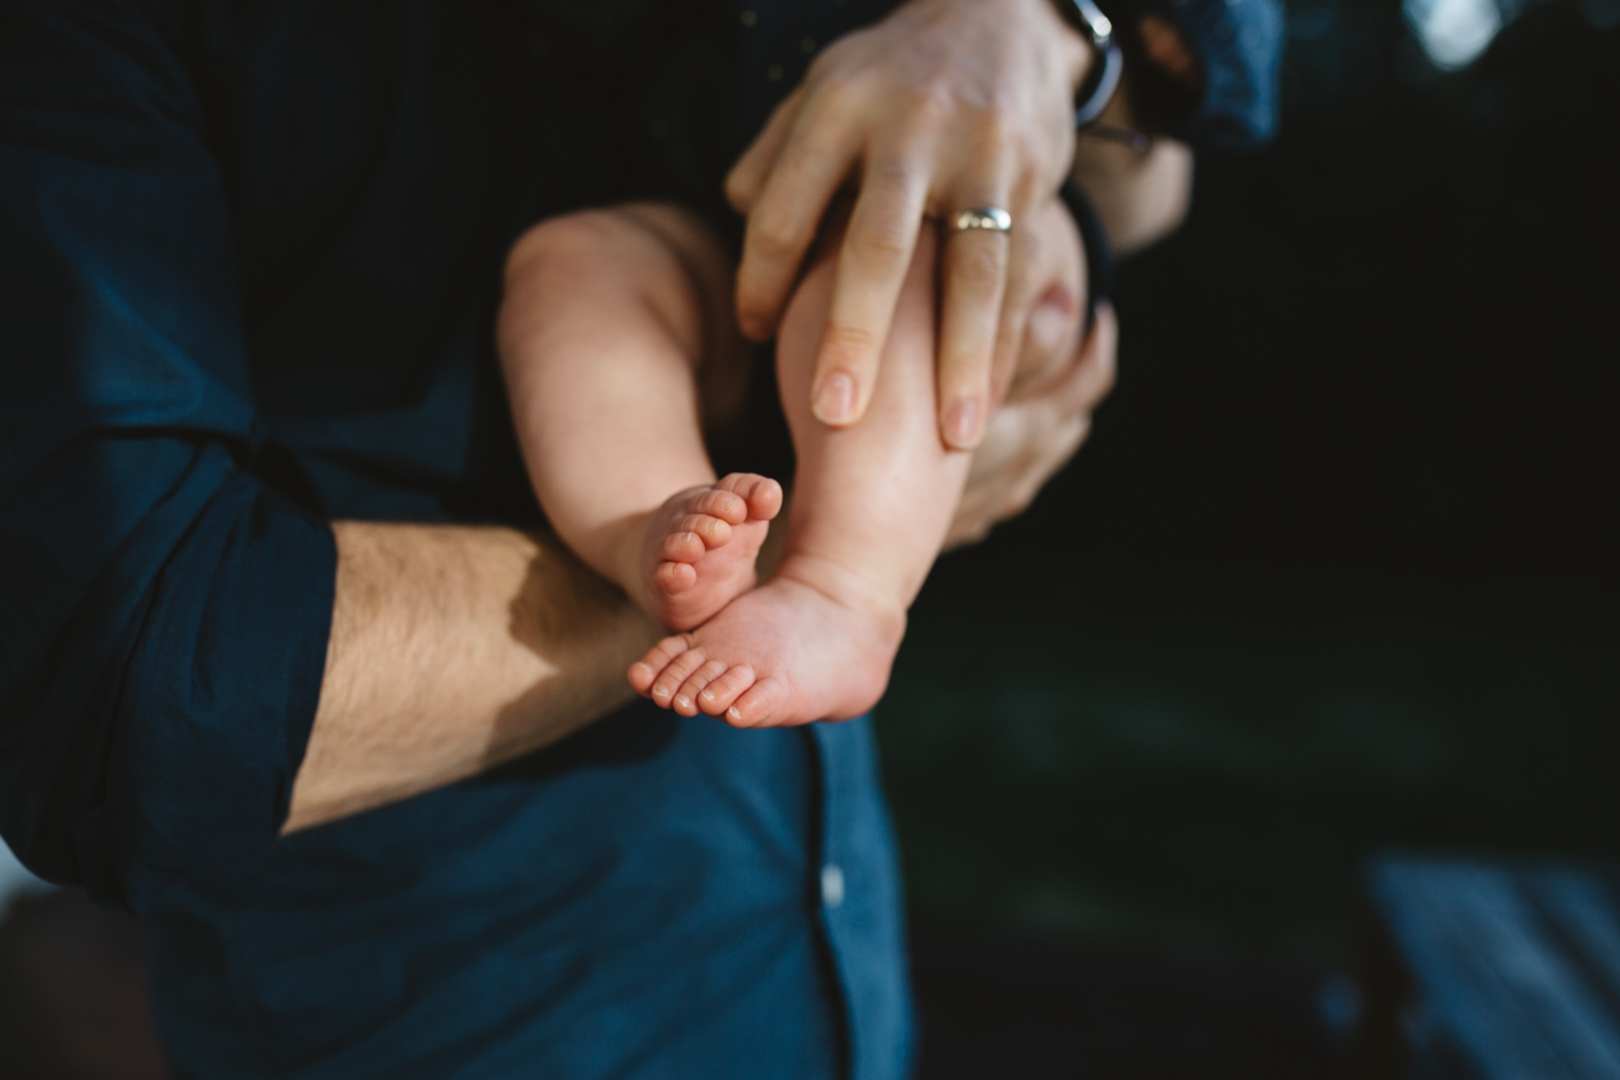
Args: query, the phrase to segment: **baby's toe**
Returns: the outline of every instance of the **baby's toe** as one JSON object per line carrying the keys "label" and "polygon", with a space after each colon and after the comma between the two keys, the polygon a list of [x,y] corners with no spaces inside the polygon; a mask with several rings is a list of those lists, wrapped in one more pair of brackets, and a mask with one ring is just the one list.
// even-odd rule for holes
{"label": "baby's toe", "polygon": [[627,674],[633,689],[644,695],[649,694],[658,676],[675,657],[687,651],[692,643],[685,635],[671,635],[661,640],[645,653],[641,659],[632,664]]}
{"label": "baby's toe", "polygon": [[673,697],[673,709],[682,716],[696,716],[699,710],[698,702],[702,693],[710,684],[727,670],[728,666],[724,661],[710,659],[688,677]]}
{"label": "baby's toe", "polygon": [[702,665],[706,657],[701,647],[691,647],[673,657],[659,672],[647,694],[654,702],[664,707],[670,707],[675,694],[688,677]]}
{"label": "baby's toe", "polygon": [[754,473],[733,473],[723,478],[717,486],[733,492],[746,502],[747,518],[753,520],[770,520],[775,518],[780,511],[783,501],[783,492],[779,483],[773,479]]}
{"label": "baby's toe", "polygon": [[688,533],[696,535],[707,549],[725,545],[730,539],[732,529],[730,523],[716,516],[700,513],[688,513],[677,524],[670,534]]}
{"label": "baby's toe", "polygon": [[695,532],[683,530],[668,533],[659,546],[658,552],[660,560],[687,563],[694,563],[701,559],[708,549],[702,538]]}
{"label": "baby's toe", "polygon": [[632,664],[628,670],[627,677],[631,686],[638,694],[647,695],[657,675],[657,670],[650,665],[646,660],[641,660]]}
{"label": "baby's toe", "polygon": [[740,696],[725,712],[725,719],[735,727],[758,727],[771,725],[782,712],[787,699],[787,688],[774,678],[766,678],[755,683]]}
{"label": "baby's toe", "polygon": [[677,595],[694,587],[697,581],[697,571],[688,561],[665,561],[658,564],[653,573],[654,584],[667,595]]}
{"label": "baby's toe", "polygon": [[747,520],[749,509],[747,501],[740,494],[716,487],[703,492],[691,505],[691,512],[714,516],[732,525],[740,524]]}
{"label": "baby's toe", "polygon": [[749,664],[741,664],[730,668],[709,683],[698,695],[696,700],[703,711],[712,716],[719,716],[725,713],[742,693],[752,686],[756,677],[754,669]]}

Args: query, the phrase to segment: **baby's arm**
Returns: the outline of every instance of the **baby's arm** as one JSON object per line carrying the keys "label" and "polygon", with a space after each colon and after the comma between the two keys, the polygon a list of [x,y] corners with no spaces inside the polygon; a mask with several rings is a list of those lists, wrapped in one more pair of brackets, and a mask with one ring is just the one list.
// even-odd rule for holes
{"label": "baby's arm", "polygon": [[670,626],[695,625],[752,580],[753,558],[780,501],[780,489],[759,477],[730,477],[719,486],[703,446],[703,385],[740,386],[745,358],[729,317],[729,266],[718,244],[691,216],[665,206],[637,205],[552,219],[534,227],[516,244],[509,258],[497,337],[519,438],[536,492],[556,532],[582,559]]}

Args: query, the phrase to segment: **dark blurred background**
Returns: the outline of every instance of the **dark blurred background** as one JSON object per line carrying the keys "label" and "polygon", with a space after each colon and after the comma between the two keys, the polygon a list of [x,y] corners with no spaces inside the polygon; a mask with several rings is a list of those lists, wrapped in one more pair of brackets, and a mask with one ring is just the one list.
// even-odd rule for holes
{"label": "dark blurred background", "polygon": [[[1599,861],[1620,857],[1620,423],[1620,0],[1292,1],[1281,136],[1259,155],[1200,155],[1191,217],[1179,235],[1124,265],[1116,294],[1122,329],[1119,382],[1081,455],[1026,514],[979,547],[944,558],[924,592],[878,721],[924,971],[933,972],[936,1043],[964,1043],[931,1057],[937,1075],[978,1036],[963,1027],[963,997],[999,970],[961,942],[988,933],[1035,971],[1091,972],[1071,991],[1064,1051],[1086,1067],[1028,1075],[1302,1075],[1329,1067],[1334,1030],[1354,1021],[1361,865],[1388,849]],[[1169,963],[1157,984],[1135,976]]]}
{"label": "dark blurred background", "polygon": [[[1361,867],[1373,852],[1401,850],[1611,861],[1620,856],[1620,515],[1616,515],[1620,201],[1620,0],[1316,0],[1292,2],[1281,136],[1262,154],[1200,157],[1192,216],[1178,236],[1125,264],[1118,286],[1122,376],[1083,453],[1025,516],[939,565],[921,599],[878,723],[907,872],[929,1076],[1339,1076],[1355,1070],[1354,1033],[1363,1009]],[[0,1073],[21,1076],[151,1075],[147,1050],[101,1053],[142,1022],[138,951],[128,926],[64,894],[19,903],[0,935]]]}

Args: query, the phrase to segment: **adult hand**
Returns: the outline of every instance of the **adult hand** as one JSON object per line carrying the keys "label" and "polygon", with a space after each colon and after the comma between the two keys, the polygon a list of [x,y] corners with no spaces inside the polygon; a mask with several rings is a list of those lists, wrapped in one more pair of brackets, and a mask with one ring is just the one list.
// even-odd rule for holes
{"label": "adult hand", "polygon": [[973,456],[965,491],[945,542],[946,549],[981,540],[994,525],[1024,511],[1045,482],[1073,455],[1089,432],[1091,413],[1114,385],[1119,325],[1111,305],[1099,303],[1087,338],[1070,360],[1052,367],[1042,355],[1045,339],[1060,333],[1065,341],[1057,313],[1037,309],[1030,319],[1031,331],[1020,370],[1044,373],[1015,384],[1002,406],[990,418],[985,436]]}
{"label": "adult hand", "polygon": [[1072,99],[1092,60],[1091,47],[1059,17],[1050,0],[911,0],[885,20],[834,42],[812,65],[803,84],[782,104],[727,179],[728,198],[749,219],[737,282],[737,313],[744,332],[757,340],[770,336],[833,197],[848,182],[859,188],[849,232],[839,256],[837,282],[811,385],[813,413],[824,422],[843,427],[864,414],[900,289],[924,218],[947,218],[966,208],[996,206],[1012,213],[1012,234],[978,230],[951,235],[945,250],[938,386],[942,436],[947,445],[968,450],[980,442],[992,404],[1010,378],[1032,300],[1029,267],[1035,211],[1056,192],[1073,154]]}

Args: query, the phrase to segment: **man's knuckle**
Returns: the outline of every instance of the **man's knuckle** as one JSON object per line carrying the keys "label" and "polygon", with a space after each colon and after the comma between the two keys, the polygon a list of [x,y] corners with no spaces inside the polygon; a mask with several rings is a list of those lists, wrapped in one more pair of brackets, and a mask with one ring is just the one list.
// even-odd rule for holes
{"label": "man's knuckle", "polygon": [[953,282],[975,294],[988,293],[998,288],[1003,278],[1006,262],[1002,243],[997,242],[998,238],[963,236],[957,250],[952,253],[951,272]]}
{"label": "man's knuckle", "polygon": [[724,193],[728,203],[738,210],[745,212],[752,203],[758,192],[758,178],[753,168],[746,169],[740,164],[726,176],[724,183]]}
{"label": "man's knuckle", "polygon": [[876,333],[868,328],[849,324],[829,323],[824,332],[822,346],[832,356],[834,364],[859,361],[875,354],[878,342]]}
{"label": "man's knuckle", "polygon": [[853,70],[843,64],[832,53],[822,53],[812,64],[807,73],[807,84],[813,87],[810,93],[810,104],[818,112],[838,119],[859,113],[874,99],[867,84],[867,76],[861,70]]}
{"label": "man's knuckle", "polygon": [[804,231],[795,220],[774,214],[762,214],[757,218],[749,232],[749,243],[759,255],[772,262],[791,259],[802,251],[807,241]]}
{"label": "man's knuckle", "polygon": [[858,266],[868,271],[885,271],[909,258],[913,235],[898,219],[885,217],[863,222],[860,228],[851,232],[846,242]]}
{"label": "man's knuckle", "polygon": [[867,191],[880,198],[886,205],[905,200],[908,194],[921,183],[927,162],[916,151],[915,144],[909,144],[896,152],[887,152],[879,156],[868,165],[862,180]]}
{"label": "man's knuckle", "polygon": [[908,87],[902,97],[904,112],[910,123],[916,127],[931,130],[948,125],[956,118],[960,110],[960,102],[957,89],[950,78],[943,77],[933,77],[918,82]]}
{"label": "man's knuckle", "polygon": [[[1052,189],[1057,185],[1039,169],[1025,168],[1018,172],[1012,184],[1009,195],[1013,205],[1022,208],[1028,208],[1027,213],[1036,214],[1036,208],[1048,203]],[[1059,213],[1068,214],[1067,209],[1057,209]],[[1040,235],[1034,233],[1026,235]]]}
{"label": "man's knuckle", "polygon": [[1005,161],[1031,144],[1021,117],[1001,103],[995,103],[981,113],[977,135],[978,150],[982,161]]}

